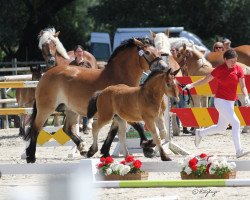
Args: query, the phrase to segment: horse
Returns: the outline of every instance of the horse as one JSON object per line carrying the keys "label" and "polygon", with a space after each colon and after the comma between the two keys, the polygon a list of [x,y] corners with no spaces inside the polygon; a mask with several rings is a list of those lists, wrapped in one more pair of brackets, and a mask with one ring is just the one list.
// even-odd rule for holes
{"label": "horse", "polygon": [[[47,67],[47,69],[50,69],[51,67],[68,65],[75,59],[74,52],[75,51],[71,51],[67,52],[58,37],[60,32],[56,32],[54,28],[46,28],[48,29],[41,30],[38,36],[39,42],[39,49],[41,49],[43,57],[44,57]],[[83,51],[83,55],[84,59],[88,64],[91,68],[97,69],[98,67],[97,62],[95,58],[92,54],[87,51]]]}
{"label": "horse", "polygon": [[[233,49],[237,52],[238,56],[238,62],[242,63],[248,66],[250,66],[250,45],[244,45],[236,47]],[[224,52],[210,52],[210,53],[206,55],[206,59],[215,67],[223,63],[224,62],[223,55]]]}
{"label": "horse", "polygon": [[86,116],[88,101],[95,91],[104,89],[105,87],[121,83],[131,86],[135,86],[139,85],[140,78],[142,75],[143,71],[152,70],[163,70],[170,67],[162,59],[159,52],[148,38],[132,38],[122,43],[113,53],[104,69],[94,69],[84,68],[77,66],[57,66],[50,69],[43,75],[38,84],[35,95],[35,103],[33,107],[32,119],[30,124],[30,128],[25,132],[24,140],[28,141],[29,143],[26,149],[26,161],[33,164],[36,160],[35,154],[36,150],[36,145],[38,134],[48,117],[59,107],[65,111],[66,117],[63,128],[64,132],[71,138],[76,145],[81,155],[86,156],[87,152],[86,145],[80,137],[75,132],[75,128],[79,115],[83,115]]}
{"label": "horse", "polygon": [[[164,33],[157,33],[157,34],[151,31],[151,35],[153,39],[155,47],[160,52],[162,56],[164,61],[169,64],[172,69],[176,70],[180,69],[180,67],[173,57],[170,51],[170,44],[167,35]],[[140,123],[133,123],[132,126],[138,131],[140,139],[140,145],[143,149],[143,152],[146,157],[153,157],[156,153],[150,149],[150,147],[154,147],[156,145],[151,141],[147,141],[146,137],[144,133],[144,129]],[[104,157],[110,156],[109,152],[111,147],[111,145],[118,131],[118,123],[114,121],[110,130],[102,146],[101,151]],[[165,123],[164,115],[160,115],[157,121],[160,134],[161,138],[165,138],[169,139],[170,135],[167,131]],[[163,111],[166,110],[167,106],[168,106],[165,101],[165,99],[163,99],[161,107]],[[182,76],[182,74],[180,70],[179,70],[176,76]]]}
{"label": "horse", "polygon": [[[27,107],[32,107],[34,103],[35,99],[35,92],[36,88],[17,88],[16,91],[16,98],[18,105],[18,107],[24,108]],[[30,70],[32,74],[32,81],[39,81],[42,75],[42,71],[40,65],[33,67],[31,65]],[[19,135],[22,136],[24,135],[25,131],[25,125],[29,124],[28,123],[27,115],[26,114],[22,114],[21,116],[20,114],[20,120]]]}
{"label": "horse", "polygon": [[115,115],[119,124],[119,129],[118,133],[119,139],[125,151],[125,156],[129,156],[129,153],[125,143],[126,137],[127,121],[132,122],[144,121],[147,126],[160,153],[161,159],[163,161],[172,161],[165,152],[162,146],[160,137],[159,136],[159,130],[157,126],[159,117],[163,115],[164,110],[162,110],[162,99],[164,98],[164,94],[171,97],[179,98],[179,90],[174,76],[178,73],[179,69],[171,73],[171,68],[165,72],[153,71],[141,86],[134,87],[128,86],[124,84],[112,85],[97,93],[90,99],[87,112],[87,116],[90,120],[97,112],[97,119],[93,124],[93,128],[92,132],[93,136],[93,143],[87,154],[88,157],[92,157],[98,150],[98,134],[101,128],[112,120]]}

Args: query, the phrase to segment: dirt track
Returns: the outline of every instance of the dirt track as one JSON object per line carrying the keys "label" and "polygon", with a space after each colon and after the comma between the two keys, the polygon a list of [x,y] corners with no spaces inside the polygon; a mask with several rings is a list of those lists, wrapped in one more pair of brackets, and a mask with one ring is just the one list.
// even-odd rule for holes
{"label": "dirt track", "polygon": [[[229,188],[223,187],[209,187],[207,188],[166,188],[118,189],[111,188],[109,189],[97,189],[96,191],[97,197],[102,200],[115,199],[143,199],[152,198],[159,199],[168,196],[177,196],[181,199],[234,199],[250,199],[250,188],[246,187]],[[0,200],[15,199],[10,197],[14,195],[13,191],[33,191],[35,196],[29,198],[43,200],[47,199],[46,187],[48,178],[52,175],[8,175],[2,174],[2,178],[0,180]],[[221,156],[225,156],[231,160],[235,159],[233,144],[231,137],[231,131],[228,131],[224,134],[216,135],[207,137],[203,140],[199,149],[195,149],[193,141],[194,137],[190,135],[182,135],[173,139],[178,145],[180,145],[193,154],[206,153]],[[12,129],[10,130],[0,130],[0,164],[8,164],[25,163],[25,160],[21,160],[20,156],[25,146],[21,138],[17,137],[18,129]],[[73,163],[78,162],[83,158],[79,155],[70,160],[67,156],[70,151],[70,147],[60,146],[62,147],[37,147],[37,163]],[[179,173],[160,172],[158,173],[150,173],[149,179],[153,180],[180,179]],[[241,139],[243,147],[247,148],[250,143],[250,134],[244,134]],[[250,178],[250,172],[237,172],[237,178],[245,179]],[[141,154],[135,154],[136,157],[143,161],[148,161],[161,162],[159,157],[150,160],[150,159],[143,158]],[[107,131],[108,125],[101,132],[99,142],[100,146]],[[168,152],[175,161],[181,160],[183,156],[176,156],[168,150]],[[84,135],[83,138],[90,144],[92,137],[88,135]],[[84,188],[82,192],[83,196],[81,199],[86,199]],[[249,160],[250,156],[245,157],[239,160]],[[64,200],[65,197],[61,197],[60,200]],[[99,157],[98,153],[95,157]],[[27,196],[25,200],[29,199]]]}

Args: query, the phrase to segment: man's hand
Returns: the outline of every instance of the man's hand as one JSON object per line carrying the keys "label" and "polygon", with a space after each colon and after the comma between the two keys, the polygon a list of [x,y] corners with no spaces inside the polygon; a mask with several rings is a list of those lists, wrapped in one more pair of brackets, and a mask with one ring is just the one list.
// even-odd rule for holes
{"label": "man's hand", "polygon": [[250,101],[249,96],[245,96],[245,106],[248,106],[246,107],[250,106]]}

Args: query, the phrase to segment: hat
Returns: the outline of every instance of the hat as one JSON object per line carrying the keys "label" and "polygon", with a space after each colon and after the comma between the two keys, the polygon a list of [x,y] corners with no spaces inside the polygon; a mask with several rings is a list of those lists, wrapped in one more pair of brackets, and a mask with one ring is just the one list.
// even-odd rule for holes
{"label": "hat", "polygon": [[223,41],[223,43],[230,43],[232,42],[228,39],[226,37]]}

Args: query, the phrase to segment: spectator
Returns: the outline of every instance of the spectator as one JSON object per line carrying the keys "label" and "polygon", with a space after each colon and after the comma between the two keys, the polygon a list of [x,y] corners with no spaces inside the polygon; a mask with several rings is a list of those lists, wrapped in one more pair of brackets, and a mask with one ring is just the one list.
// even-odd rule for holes
{"label": "spectator", "polygon": [[231,48],[231,41],[228,39],[226,37],[223,41],[224,50],[227,50]]}
{"label": "spectator", "polygon": [[220,52],[224,51],[224,47],[222,42],[216,42],[213,46],[213,52]]}

